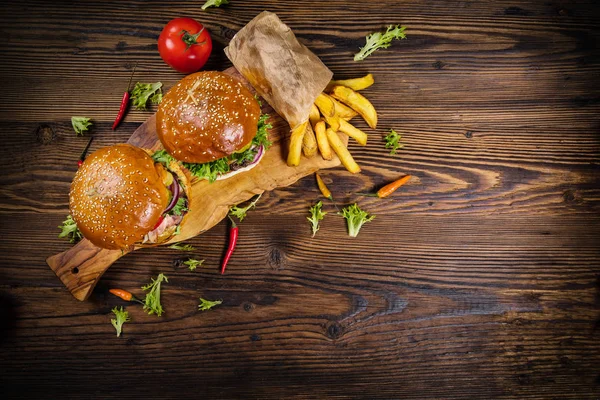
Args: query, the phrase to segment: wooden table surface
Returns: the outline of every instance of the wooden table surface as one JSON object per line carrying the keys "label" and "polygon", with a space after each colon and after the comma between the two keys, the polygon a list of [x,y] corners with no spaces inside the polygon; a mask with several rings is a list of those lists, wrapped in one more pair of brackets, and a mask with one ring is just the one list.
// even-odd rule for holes
{"label": "wooden table surface", "polygon": [[[149,1],[59,2],[22,0],[2,7],[0,77],[3,89],[0,113],[1,157],[0,326],[0,393],[8,398],[120,397],[205,398],[434,398],[597,399],[600,395],[600,50],[600,8],[596,1],[284,1],[232,1],[225,7],[200,11],[201,1]],[[356,201],[377,217],[354,239],[347,236],[344,220],[330,212],[315,239],[310,237],[306,209],[320,197],[312,176],[265,194],[241,226],[241,240],[224,277],[217,270],[226,244],[227,226],[224,222],[190,241],[206,264],[195,272],[176,266],[183,253],[165,248],[143,250],[122,258],[109,269],[87,302],[74,300],[43,260],[71,246],[57,237],[57,227],[68,212],[68,190],[87,138],[74,135],[69,117],[79,114],[93,118],[93,149],[125,141],[153,112],[131,111],[117,132],[110,129],[133,65],[137,62],[136,81],[162,81],[167,89],[183,77],[162,62],[155,42],[163,26],[173,17],[192,16],[206,24],[216,42],[206,70],[221,70],[231,65],[222,50],[228,38],[262,10],[275,11],[340,79],[373,73],[377,83],[364,92],[379,111],[380,121],[376,132],[357,121],[370,135],[367,147],[349,146],[364,171],[356,177],[339,168],[322,172],[340,206]],[[170,278],[163,290],[164,316],[157,318],[108,294],[109,287],[138,288],[161,271]],[[352,58],[367,34],[398,22],[406,26],[408,38],[357,63]],[[409,172],[415,178],[389,199],[356,196]],[[118,339],[110,323],[112,307],[126,305],[133,319]],[[391,127],[402,133],[403,150],[390,157],[382,139]],[[222,305],[207,312],[196,312],[199,297],[224,300]]]}

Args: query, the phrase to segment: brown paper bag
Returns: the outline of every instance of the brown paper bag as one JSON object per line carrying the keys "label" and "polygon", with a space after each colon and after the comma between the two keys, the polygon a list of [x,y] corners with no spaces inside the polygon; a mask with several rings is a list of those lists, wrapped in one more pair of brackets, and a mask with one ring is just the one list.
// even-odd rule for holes
{"label": "brown paper bag", "polygon": [[235,67],[252,85],[256,90],[289,124],[292,129],[307,120],[311,106],[316,98],[325,88],[334,74],[321,62],[321,60],[305,46],[299,43],[291,29],[286,25],[273,13],[264,11],[252,20],[234,36],[229,45],[224,51]]}

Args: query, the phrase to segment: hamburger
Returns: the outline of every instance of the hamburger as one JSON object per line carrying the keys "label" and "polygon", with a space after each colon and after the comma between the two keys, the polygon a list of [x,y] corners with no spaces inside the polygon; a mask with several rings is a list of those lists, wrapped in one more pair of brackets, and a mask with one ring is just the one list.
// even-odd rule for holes
{"label": "hamburger", "polygon": [[69,205],[71,214],[83,236],[99,247],[109,249],[130,249],[136,246],[155,245],[165,242],[179,233],[190,207],[190,178],[176,162],[165,163],[155,162],[148,151],[128,144],[119,144],[100,149],[89,155],[78,170],[71,184]]}
{"label": "hamburger", "polygon": [[268,115],[261,115],[261,105],[249,90],[238,80],[224,73],[213,71],[205,71],[189,75],[181,80],[165,94],[156,114],[157,133],[164,149],[154,154],[154,159],[166,161],[175,158],[196,178],[212,181],[226,178],[256,166],[270,144],[268,137],[268,130],[271,126],[267,124]]}

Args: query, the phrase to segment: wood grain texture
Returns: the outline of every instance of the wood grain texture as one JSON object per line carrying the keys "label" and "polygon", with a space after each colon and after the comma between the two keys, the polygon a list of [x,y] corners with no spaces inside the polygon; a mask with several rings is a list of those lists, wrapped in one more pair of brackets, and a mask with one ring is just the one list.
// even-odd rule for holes
{"label": "wood grain texture", "polygon": [[[197,2],[122,1],[118,2],[48,2],[23,0],[4,7],[2,15],[0,135],[7,154],[0,161],[0,235],[0,393],[3,398],[78,397],[344,398],[596,399],[600,394],[600,168],[600,9],[595,1],[403,1],[358,2],[231,1],[227,6],[202,13]],[[186,14],[202,20],[215,37],[215,49],[207,68],[221,70],[230,66],[221,51],[228,37],[264,9],[276,12],[340,79],[371,72],[377,82],[364,92],[380,112],[377,131],[356,119],[357,126],[369,133],[368,146],[349,145],[364,172],[354,177],[340,167],[322,173],[339,205],[355,202],[378,217],[363,227],[358,239],[350,239],[332,204],[317,236],[311,239],[306,210],[320,198],[312,178],[266,193],[241,226],[240,243],[224,277],[217,270],[228,239],[224,222],[188,242],[198,249],[190,255],[168,249],[149,249],[122,257],[107,271],[87,302],[76,302],[44,263],[45,256],[70,248],[55,236],[68,208],[68,188],[87,138],[74,137],[68,118],[85,114],[95,120],[93,149],[124,141],[152,112],[131,111],[117,132],[109,130],[134,62],[138,81],[161,81],[169,88],[181,77],[161,61],[154,42],[168,19]],[[148,316],[107,293],[112,286],[135,291],[161,271],[170,277],[164,288],[164,317]],[[407,25],[407,38],[357,64],[351,59],[368,33],[396,23]],[[380,200],[355,195],[374,189],[407,172],[415,177],[392,197]],[[133,317],[118,339],[110,323],[111,307],[125,305]],[[397,156],[389,156],[381,140],[390,127],[402,133],[404,147]],[[196,272],[189,272],[176,261],[191,256],[207,260]],[[224,300],[222,305],[207,312],[196,312],[199,297]]]}

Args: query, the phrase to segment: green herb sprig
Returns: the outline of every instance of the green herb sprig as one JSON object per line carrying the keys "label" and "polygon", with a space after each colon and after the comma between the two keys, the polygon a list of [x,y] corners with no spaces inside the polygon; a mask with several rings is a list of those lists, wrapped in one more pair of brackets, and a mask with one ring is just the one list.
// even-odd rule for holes
{"label": "green herb sprig", "polygon": [[366,43],[354,57],[354,61],[361,61],[365,59],[374,52],[380,48],[388,48],[391,44],[392,40],[397,39],[406,39],[405,31],[405,27],[398,25],[397,26],[389,25],[385,32],[376,32],[366,36]]}

